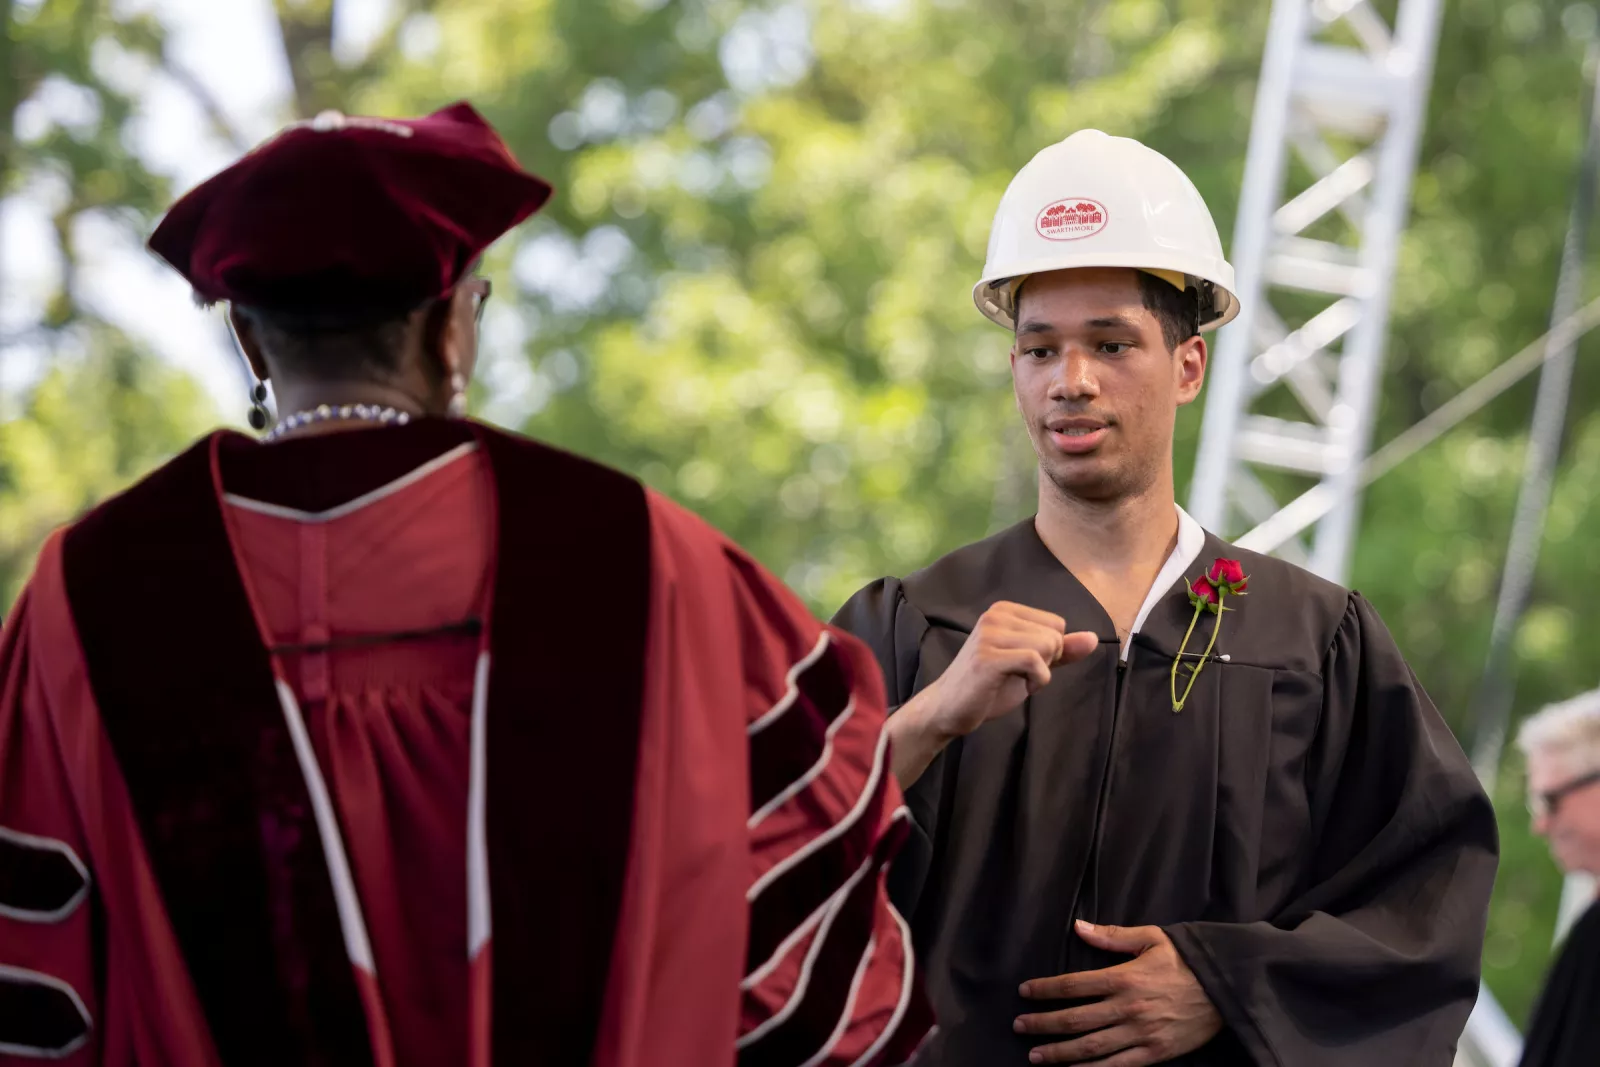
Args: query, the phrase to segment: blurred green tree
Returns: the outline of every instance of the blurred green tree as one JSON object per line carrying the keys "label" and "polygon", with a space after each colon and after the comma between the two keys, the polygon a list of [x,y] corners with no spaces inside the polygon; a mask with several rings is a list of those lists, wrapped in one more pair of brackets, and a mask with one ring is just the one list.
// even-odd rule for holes
{"label": "blurred green tree", "polygon": [[[1253,0],[456,0],[442,5],[394,0],[388,25],[360,57],[335,48],[333,0],[274,0],[299,116],[330,107],[406,114],[469,96],[505,131],[522,159],[558,186],[552,207],[489,261],[512,300],[492,303],[478,406],[488,417],[629,470],[709,517],[828,612],[860,584],[883,573],[902,573],[1032,511],[1033,469],[1008,393],[1007,338],[970,307],[993,207],[1010,176],[1036,149],[1086,125],[1146,139],[1188,170],[1230,235],[1269,5]],[[1544,330],[1580,138],[1581,54],[1597,30],[1593,7],[1564,0],[1457,0],[1448,7],[1396,294],[1379,441],[1396,432]],[[1531,384],[1515,390],[1370,490],[1353,572],[1456,727],[1479,677],[1532,397]],[[92,49],[103,38],[162,62],[160,25],[93,0],[0,1],[0,190],[16,190],[36,168],[67,168],[75,204],[116,208],[144,221],[167,195],[123,145],[127,102],[95,79]],[[124,342],[92,329],[84,358],[41,385],[0,440],[0,606],[38,532],[162,457],[191,431],[183,409],[128,408],[114,459],[65,460],[115,421],[90,406],[68,419],[56,397],[113,405],[91,369],[129,356]],[[1600,683],[1582,634],[1600,630],[1600,575],[1588,560],[1600,486],[1600,384],[1585,341],[1535,602],[1517,637],[1521,710]],[[1522,815],[1515,773],[1502,784],[1506,856],[1485,961],[1490,984],[1522,1019],[1547,957],[1559,879]],[[88,88],[104,100],[96,128],[16,146],[8,117],[51,76]],[[1179,480],[1187,481],[1200,414],[1198,405],[1179,419]],[[77,323],[68,272],[50,330]]]}
{"label": "blurred green tree", "polygon": [[20,414],[0,422],[0,580],[5,583],[3,603],[10,603],[29,570],[38,547],[51,531],[136,479],[187,446],[211,420],[210,402],[194,381],[130,342],[122,332],[98,323],[80,329],[77,341],[87,346],[49,369],[29,391]]}
{"label": "blurred green tree", "polygon": [[[507,131],[523,158],[557,183],[558,199],[498,261],[524,299],[497,331],[502,350],[483,391],[487,413],[544,438],[625,467],[708,516],[794,584],[824,613],[875,575],[904,572],[1032,511],[1033,469],[1008,396],[1007,338],[977,318],[967,293],[982,261],[990,215],[1009,176],[1039,147],[1088,125],[1143,138],[1188,170],[1230,235],[1268,6],[1252,0],[815,0],[805,3],[735,3],[728,0],[478,0],[442,8],[419,36],[427,42],[361,102],[410,111],[468,93]],[[1543,331],[1578,150],[1583,51],[1596,29],[1591,7],[1559,1],[1459,0],[1448,9],[1397,292],[1380,442]],[[1532,398],[1526,385],[1373,488],[1352,575],[1380,607],[1446,715],[1458,726],[1478,678]],[[1595,505],[1598,383],[1586,364],[1575,389],[1571,454],[1562,467],[1537,600],[1518,636],[1523,709],[1600,682],[1578,636],[1600,623],[1584,529]],[[1559,882],[1540,845],[1528,838],[1514,775],[1505,788],[1507,870],[1496,903],[1486,972],[1516,1018],[1524,1017],[1546,959]],[[1198,406],[1179,420],[1179,472],[1186,482],[1199,423]]]}
{"label": "blurred green tree", "polygon": [[[9,373],[6,380],[28,382],[21,395],[0,396],[0,613],[15,597],[44,535],[169,456],[211,420],[208,406],[193,383],[165,366],[82,301],[79,282],[79,227],[91,219],[138,231],[168,197],[166,186],[129,148],[136,103],[113,73],[119,60],[166,68],[181,80],[186,77],[165,53],[161,26],[150,14],[114,14],[105,0],[46,0],[23,4],[0,0],[0,198],[28,189],[50,206],[58,275],[39,320],[0,340],[0,360],[15,359],[20,348],[43,366],[28,374]],[[26,138],[16,137],[17,113],[29,101],[47,98],[66,103],[71,119],[51,122]]]}

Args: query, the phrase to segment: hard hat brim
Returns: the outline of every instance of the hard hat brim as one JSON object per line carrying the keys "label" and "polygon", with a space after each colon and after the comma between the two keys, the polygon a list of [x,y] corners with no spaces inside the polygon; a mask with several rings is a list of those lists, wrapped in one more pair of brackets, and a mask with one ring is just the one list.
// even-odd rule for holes
{"label": "hard hat brim", "polygon": [[1211,283],[1215,295],[1210,315],[1202,319],[1198,331],[1205,332],[1219,328],[1234,319],[1240,311],[1240,304],[1232,289],[1234,280],[1231,269],[1196,271],[1193,264],[1174,262],[1152,262],[1152,257],[1145,255],[1097,255],[1092,262],[1064,266],[1058,258],[1042,259],[1020,265],[1003,276],[983,279],[973,289],[974,302],[980,312],[991,321],[1009,330],[1016,329],[1014,295],[1018,280],[1031,275],[1062,270],[1104,268],[1173,271]]}

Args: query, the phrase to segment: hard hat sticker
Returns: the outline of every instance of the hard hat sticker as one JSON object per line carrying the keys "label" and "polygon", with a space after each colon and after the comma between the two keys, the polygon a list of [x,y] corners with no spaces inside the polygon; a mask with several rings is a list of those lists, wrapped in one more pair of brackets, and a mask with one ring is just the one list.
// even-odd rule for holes
{"label": "hard hat sticker", "polygon": [[1075,240],[1092,236],[1106,227],[1108,216],[1105,207],[1097,201],[1084,198],[1071,197],[1053,202],[1041,210],[1036,219],[1036,230],[1042,236],[1051,240]]}

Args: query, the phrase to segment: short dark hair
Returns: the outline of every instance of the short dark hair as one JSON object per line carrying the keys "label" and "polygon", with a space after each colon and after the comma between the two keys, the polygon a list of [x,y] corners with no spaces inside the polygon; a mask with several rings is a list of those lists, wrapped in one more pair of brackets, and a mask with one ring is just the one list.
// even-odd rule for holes
{"label": "short dark hair", "polygon": [[1161,278],[1143,271],[1136,271],[1143,306],[1154,314],[1161,326],[1165,345],[1171,351],[1199,332],[1199,293],[1194,287],[1180,289]]}
{"label": "short dark hair", "polygon": [[258,341],[267,359],[279,372],[316,381],[344,381],[388,378],[399,372],[406,337],[407,319],[401,317],[351,325],[311,325],[294,317],[277,315],[260,309],[240,308],[241,313],[255,329]]}
{"label": "short dark hair", "polygon": [[[256,330],[259,342],[268,359],[289,374],[320,381],[344,381],[393,377],[400,369],[409,317],[418,310],[430,307],[443,298],[435,298],[418,303],[403,299],[383,299],[358,307],[282,310],[243,306],[237,308]],[[467,264],[456,284],[477,274],[483,261],[480,254]]]}

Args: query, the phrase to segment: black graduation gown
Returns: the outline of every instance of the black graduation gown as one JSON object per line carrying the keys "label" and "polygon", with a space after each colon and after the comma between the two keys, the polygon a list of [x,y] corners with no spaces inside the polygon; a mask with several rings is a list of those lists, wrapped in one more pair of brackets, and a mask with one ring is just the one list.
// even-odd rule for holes
{"label": "black graduation gown", "polygon": [[1569,933],[1534,1010],[1520,1067],[1593,1067],[1600,1062],[1600,903],[1590,906]]}
{"label": "black graduation gown", "polygon": [[[1026,1049],[1055,1040],[1013,1034],[1015,1015],[1063,1006],[1023,1000],[1016,989],[1026,979],[1098,968],[1126,960],[1092,949],[1071,933],[1073,920],[1164,927],[1227,1023],[1219,1038],[1179,1062],[1196,1065],[1384,1064],[1447,1067],[1474,1000],[1498,844],[1493,810],[1457,743],[1366,600],[1284,562],[1237,549],[1210,535],[1190,578],[1216,557],[1240,558],[1250,579],[1248,595],[1232,600],[1217,645],[1182,713],[1172,712],[1168,673],[1194,612],[1179,581],[1159,599],[1121,666],[1115,628],[1096,600],[1046,548],[1029,520],[902,579],[881,579],[854,595],[834,621],[871,645],[885,674],[891,707],[903,703],[946,670],[981,613],[1000,599],[1047,609],[1102,638],[1096,653],[1065,667],[1020,708],[948,747],[906,794],[917,830],[891,876],[891,893],[912,924],[941,1027],[918,1067],[986,1067],[1026,1062]],[[1205,616],[1189,645],[1201,651],[1215,616]]]}

